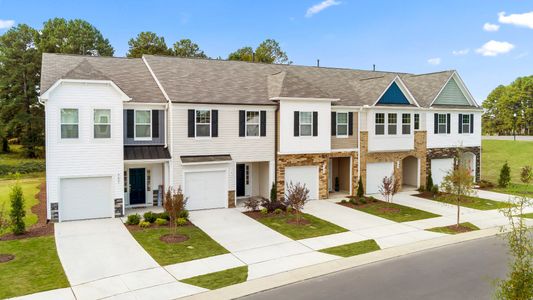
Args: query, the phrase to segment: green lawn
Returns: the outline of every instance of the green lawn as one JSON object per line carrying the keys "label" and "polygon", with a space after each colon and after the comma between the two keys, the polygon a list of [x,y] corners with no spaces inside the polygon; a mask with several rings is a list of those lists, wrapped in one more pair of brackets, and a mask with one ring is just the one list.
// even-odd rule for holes
{"label": "green lawn", "polygon": [[495,187],[492,191],[504,193],[519,196],[527,196],[531,198],[533,198],[533,184],[528,185],[524,184],[520,184],[512,183],[507,187],[505,188]]}
{"label": "green lawn", "polygon": [[0,298],[5,298],[19,296],[54,289],[68,287],[69,285],[58,257],[53,236],[47,236],[45,237],[29,238],[25,239],[8,241],[0,241],[0,253],[6,253],[15,255],[15,259],[5,263],[0,263]]}
{"label": "green lawn", "polygon": [[[460,204],[461,206],[480,210],[489,210],[505,208],[512,206],[513,205],[506,202],[495,201],[487,199],[476,197],[468,196],[470,197],[463,197]],[[456,201],[448,195],[440,195],[430,200],[442,202],[450,204],[456,205]]]}
{"label": "green lawn", "polygon": [[[29,227],[37,222],[37,216],[31,212],[31,207],[37,204],[39,200],[35,197],[39,190],[39,185],[43,182],[43,178],[36,178],[32,179],[20,179],[19,182],[22,187],[25,200],[26,215],[25,220],[26,226]],[[8,213],[10,210],[10,201],[9,196],[11,191],[10,187],[17,181],[14,180],[0,180],[0,210],[3,206]],[[0,231],[0,236],[2,233]]]}
{"label": "green lawn", "polygon": [[302,213],[302,218],[308,221],[308,223],[302,223],[299,225],[292,223],[288,223],[287,221],[296,219],[293,214],[283,213],[278,214],[271,214],[261,217],[256,220],[276,231],[292,239],[296,240],[309,238],[345,232],[347,229],[341,227],[321,219],[308,214]]}
{"label": "green lawn", "polygon": [[348,257],[375,251],[380,249],[379,245],[372,239],[366,240],[358,242],[337,246],[320,250],[320,252],[339,256],[344,257]]}
{"label": "green lawn", "polygon": [[430,218],[439,217],[440,215],[435,214],[421,210],[397,204],[377,200],[373,202],[368,201],[366,204],[362,204],[354,206],[349,206],[355,209],[361,211],[387,219],[397,222],[405,222],[418,220]]}
{"label": "green lawn", "polygon": [[161,265],[168,265],[218,255],[229,253],[227,250],[212,239],[205,233],[195,226],[182,226],[177,229],[177,233],[187,235],[189,239],[180,243],[169,244],[159,240],[160,236],[173,232],[170,228],[149,228],[141,230],[130,231],[132,235],[157,262]]}
{"label": "green lawn", "polygon": [[182,280],[180,281],[182,282],[193,285],[212,290],[220,288],[227,286],[237,284],[246,281],[248,276],[248,266],[243,266],[222,271],[198,276]]}
{"label": "green lawn", "polygon": [[[445,226],[441,227],[437,227],[428,229],[425,230],[439,233],[452,234],[457,234],[461,232],[459,232],[449,227],[451,226]],[[458,224],[462,227],[465,227],[469,229],[469,231],[479,230],[479,228],[473,224],[468,222],[464,222],[466,223],[462,223]]]}
{"label": "green lawn", "polygon": [[529,218],[533,219],[533,213],[529,213],[521,215],[526,218]]}

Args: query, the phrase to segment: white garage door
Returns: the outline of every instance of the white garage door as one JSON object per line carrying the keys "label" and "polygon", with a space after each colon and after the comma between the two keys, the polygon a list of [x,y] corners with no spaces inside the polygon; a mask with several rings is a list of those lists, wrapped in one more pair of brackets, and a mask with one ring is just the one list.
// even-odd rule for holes
{"label": "white garage door", "polygon": [[185,172],[185,180],[184,195],[188,197],[187,204],[187,209],[191,210],[217,208],[222,208],[227,206],[227,178],[226,171],[221,170],[219,171]]}
{"label": "white garage door", "polygon": [[445,177],[449,171],[453,169],[454,158],[447,158],[445,159],[431,159],[431,170],[433,182],[433,184],[440,185]]}
{"label": "white garage door", "polygon": [[112,217],[113,213],[113,206],[111,190],[111,177],[92,177],[90,178],[75,178],[61,179],[60,184],[61,193],[60,194],[60,218],[62,221]]}
{"label": "white garage door", "polygon": [[296,167],[287,167],[285,170],[285,182],[286,186],[291,182],[295,184],[299,183],[306,186],[309,190],[309,198],[313,200],[318,198],[318,166],[300,166]]}
{"label": "white garage door", "polygon": [[367,166],[366,189],[365,192],[367,194],[374,194],[379,192],[379,188],[383,182],[383,178],[393,175],[393,162],[377,162],[375,163],[368,163]]}

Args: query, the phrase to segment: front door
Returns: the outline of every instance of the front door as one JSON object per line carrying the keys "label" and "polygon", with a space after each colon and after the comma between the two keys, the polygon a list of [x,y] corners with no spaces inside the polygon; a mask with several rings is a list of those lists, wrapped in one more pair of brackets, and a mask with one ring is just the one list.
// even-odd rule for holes
{"label": "front door", "polygon": [[245,164],[237,164],[236,167],[236,177],[237,193],[237,197],[240,197],[245,196]]}
{"label": "front door", "polygon": [[132,168],[134,169],[129,169],[129,173],[130,193],[129,192],[130,200],[130,205],[145,204],[146,200],[145,177],[145,168]]}

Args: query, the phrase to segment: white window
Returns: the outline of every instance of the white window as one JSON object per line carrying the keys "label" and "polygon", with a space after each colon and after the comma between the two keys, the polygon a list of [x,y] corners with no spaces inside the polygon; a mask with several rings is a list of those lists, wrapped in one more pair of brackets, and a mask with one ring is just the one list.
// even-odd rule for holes
{"label": "white window", "polygon": [[300,123],[300,136],[312,136],[312,112],[301,112],[299,113]]}
{"label": "white window", "polygon": [[255,137],[259,136],[260,120],[260,116],[259,111],[246,111],[246,136],[250,136]]}
{"label": "white window", "polygon": [[196,137],[210,137],[211,135],[211,111],[209,110],[196,110]]}
{"label": "white window", "polygon": [[94,112],[94,138],[110,138],[111,136],[110,129],[111,131],[111,122],[110,118],[111,112],[109,109],[95,109]]}
{"label": "white window", "polygon": [[470,115],[466,114],[463,114],[462,116],[462,120],[461,124],[462,128],[462,132],[463,134],[468,133],[466,134],[470,133]]}
{"label": "white window", "polygon": [[402,134],[406,135],[409,134],[410,134],[411,114],[404,114],[406,113],[402,114]]}
{"label": "white window", "polygon": [[346,112],[337,112],[336,115],[337,121],[336,119],[337,126],[336,130],[337,136],[348,136],[348,113]]}
{"label": "white window", "polygon": [[75,139],[79,137],[79,122],[78,109],[61,109],[61,139]]}
{"label": "white window", "polygon": [[419,130],[420,128],[420,115],[418,114],[414,114],[414,128],[415,130]]}
{"label": "white window", "polygon": [[447,132],[447,115],[445,114],[438,114],[438,133],[441,134],[446,134]]}
{"label": "white window", "polygon": [[375,134],[378,135],[384,135],[385,133],[385,114],[383,113],[376,113],[375,116]]}
{"label": "white window", "polygon": [[151,138],[151,111],[149,110],[136,110],[135,113],[135,139],[138,140],[150,140]]}
{"label": "white window", "polygon": [[396,135],[397,133],[397,114],[395,113],[389,113],[388,116],[388,134],[391,135]]}

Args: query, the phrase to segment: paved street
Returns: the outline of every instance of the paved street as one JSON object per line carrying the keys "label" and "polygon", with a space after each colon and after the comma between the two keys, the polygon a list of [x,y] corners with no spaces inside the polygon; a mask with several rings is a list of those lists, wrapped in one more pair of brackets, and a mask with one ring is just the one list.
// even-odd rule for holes
{"label": "paved street", "polygon": [[492,281],[496,278],[505,276],[507,265],[506,247],[504,241],[498,237],[491,237],[444,247],[355,268],[345,271],[313,279],[245,297],[245,299],[336,299],[484,299],[490,299],[493,291]]}

